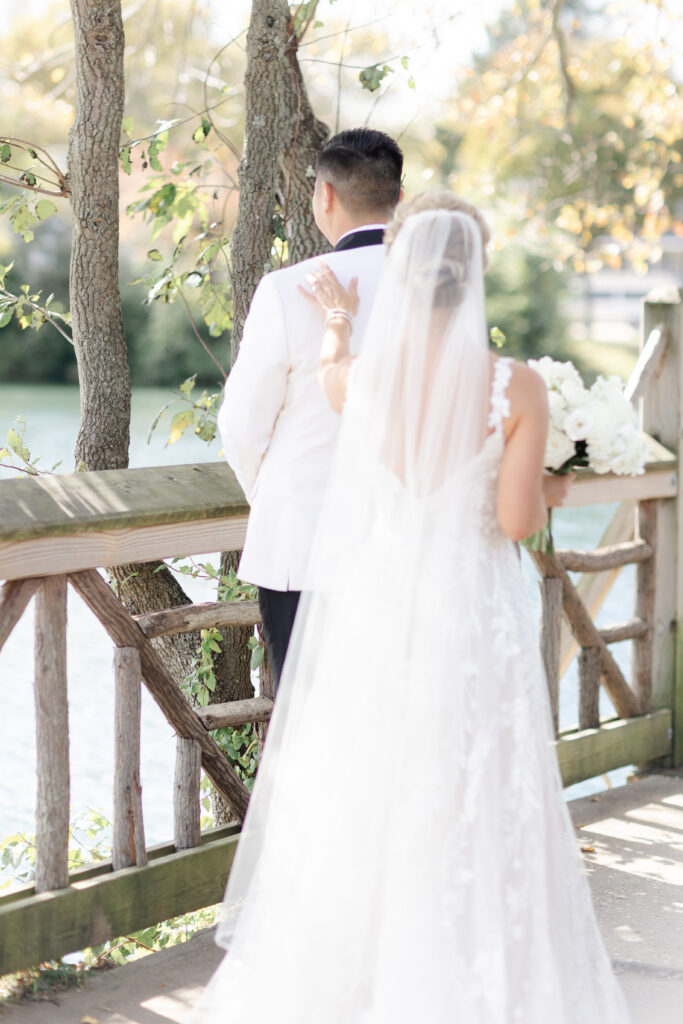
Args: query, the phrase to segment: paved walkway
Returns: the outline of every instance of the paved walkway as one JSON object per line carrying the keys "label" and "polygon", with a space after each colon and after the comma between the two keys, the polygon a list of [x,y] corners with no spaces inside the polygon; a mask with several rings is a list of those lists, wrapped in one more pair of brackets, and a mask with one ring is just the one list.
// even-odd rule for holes
{"label": "paved walkway", "polygon": [[[625,786],[594,797],[574,801],[570,806],[584,853],[603,934],[631,1008],[634,1024],[683,1024],[683,776],[667,773],[642,777]],[[150,956],[125,967],[91,975],[83,989],[62,994],[55,1003],[23,1003],[0,1011],[0,1024],[186,1024],[192,1004],[221,957],[210,930],[195,936],[189,943]]]}

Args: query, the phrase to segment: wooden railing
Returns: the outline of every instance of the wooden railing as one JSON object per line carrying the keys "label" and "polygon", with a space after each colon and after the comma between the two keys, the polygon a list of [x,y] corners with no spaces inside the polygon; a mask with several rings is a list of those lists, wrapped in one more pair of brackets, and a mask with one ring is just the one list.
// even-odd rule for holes
{"label": "wooden railing", "polygon": [[[202,768],[241,821],[247,808],[248,792],[209,732],[213,728],[267,720],[273,703],[269,672],[263,672],[261,697],[197,710],[190,706],[151,641],[156,637],[216,626],[255,624],[260,618],[254,602],[191,605],[136,617],[129,613],[98,571],[98,567],[242,547],[249,508],[228,467],[221,464],[16,479],[0,483],[0,619],[0,649],[31,599],[35,597],[35,691],[38,775],[36,823],[36,869],[34,885],[0,899],[0,973],[100,942],[220,900],[233,857],[239,825],[200,833],[200,776]],[[66,587],[72,586],[103,624],[115,647],[114,799],[112,861],[68,874],[69,748],[66,664]],[[146,848],[140,794],[140,683],[142,679],[178,736],[174,788],[174,841],[172,847]]]}
{"label": "wooden railing", "polygon": [[[643,765],[664,758],[677,765],[683,758],[683,639],[677,627],[683,607],[683,550],[679,544],[682,524],[678,494],[679,448],[682,427],[683,373],[683,307],[678,289],[651,295],[645,304],[641,353],[625,393],[639,405],[642,428],[653,438],[646,474],[635,478],[598,477],[585,473],[571,490],[566,506],[604,502],[620,502],[596,551],[557,550],[552,556],[536,553],[532,556],[541,576],[541,643],[556,731],[559,763],[566,785],[630,764]],[[598,629],[593,622],[620,572],[625,565],[636,566],[633,616],[629,620]],[[578,728],[558,732],[559,682],[578,651]],[[627,681],[609,648],[612,643],[632,641],[631,680]],[[609,695],[617,716],[601,721],[599,706],[601,684]],[[575,583],[568,573],[583,574]]]}
{"label": "wooden railing", "polygon": [[[194,604],[138,616],[130,615],[97,570],[103,567],[242,547],[249,508],[228,467],[222,463],[8,480],[0,486],[0,649],[33,596],[36,601],[35,680],[38,763],[36,884],[0,899],[0,973],[93,944],[220,900],[235,849],[239,825],[200,833],[199,791],[201,767],[241,818],[249,795],[209,732],[249,722],[267,723],[273,706],[272,684],[266,672],[259,697],[193,710],[151,642],[158,637],[208,628],[256,624],[260,619],[255,602]],[[566,785],[627,764],[644,764],[663,756],[676,763],[683,759],[683,643],[676,629],[683,600],[678,489],[678,448],[683,371],[681,363],[682,307],[678,292],[646,304],[644,352],[628,388],[641,405],[644,428],[658,439],[645,475],[638,478],[599,477],[584,471],[570,490],[568,506],[617,501],[619,507],[598,549],[534,556],[541,575],[541,643],[556,724],[560,678],[579,648],[579,729],[559,734],[556,749]],[[67,867],[69,812],[69,763],[66,662],[66,587],[73,586],[103,624],[115,647],[115,751],[113,860],[69,874]],[[140,683],[142,678],[178,736],[174,798],[174,844],[146,849],[140,795]],[[592,622],[619,570],[626,564],[638,565],[634,616],[626,622],[599,629]],[[628,683],[608,647],[624,639],[635,644],[634,679]],[[609,692],[618,717],[599,721],[600,684]],[[568,573],[584,574],[574,583]]]}

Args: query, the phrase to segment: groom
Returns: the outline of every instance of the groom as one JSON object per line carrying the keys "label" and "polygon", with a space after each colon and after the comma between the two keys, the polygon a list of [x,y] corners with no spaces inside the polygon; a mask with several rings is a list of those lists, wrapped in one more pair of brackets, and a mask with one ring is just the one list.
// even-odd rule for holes
{"label": "groom", "polygon": [[[226,457],[251,505],[246,539],[239,569],[241,579],[258,585],[263,631],[276,683],[280,678],[301,592],[309,586],[306,568],[339,426],[339,418],[330,408],[317,382],[318,355],[323,334],[323,317],[297,290],[319,263],[317,257],[265,275],[255,291],[245,325],[239,353],[226,384],[217,422]],[[359,279],[360,306],[351,341],[351,353],[357,352],[383,265],[383,229],[400,197],[403,159],[399,145],[383,132],[362,128],[341,132],[328,141],[318,156],[312,205],[317,226],[334,248],[324,259],[344,284],[353,276]]]}

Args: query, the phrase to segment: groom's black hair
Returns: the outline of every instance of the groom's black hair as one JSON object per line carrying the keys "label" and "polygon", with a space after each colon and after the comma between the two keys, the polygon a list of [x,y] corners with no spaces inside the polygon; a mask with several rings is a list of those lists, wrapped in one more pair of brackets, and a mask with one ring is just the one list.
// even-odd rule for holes
{"label": "groom's black hair", "polygon": [[390,213],[399,201],[403,167],[403,154],[396,141],[383,132],[367,128],[357,128],[340,132],[329,140],[319,153],[316,166],[316,177],[332,184],[346,208],[355,212],[368,211],[385,211]]}

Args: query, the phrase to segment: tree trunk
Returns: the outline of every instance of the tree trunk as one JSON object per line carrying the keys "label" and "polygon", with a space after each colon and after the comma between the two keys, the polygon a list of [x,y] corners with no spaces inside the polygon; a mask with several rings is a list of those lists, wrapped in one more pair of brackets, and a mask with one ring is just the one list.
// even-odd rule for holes
{"label": "tree trunk", "polygon": [[[270,268],[273,239],[273,217],[277,202],[281,207],[289,249],[289,262],[295,262],[330,249],[314,222],[311,203],[316,155],[329,134],[328,127],[314,117],[297,60],[298,41],[287,0],[253,0],[247,44],[246,95],[244,150],[239,169],[240,194],[238,216],[232,242],[232,284],[235,315],[232,336],[232,362],[236,359],[250,302],[261,277]],[[253,691],[249,675],[250,655],[247,645],[252,628],[224,630],[223,650],[216,663],[217,687],[211,703],[248,698]],[[238,552],[227,552],[222,555],[221,572],[238,568]]]}
{"label": "tree trunk", "polygon": [[[165,568],[159,569],[159,562],[150,562],[114,567],[110,575],[115,579],[117,593],[131,614],[143,614],[192,603],[171,570]],[[181,683],[191,671],[191,663],[200,643],[200,633],[195,632],[157,638],[150,641],[162,656],[174,679]]]}
{"label": "tree trunk", "polygon": [[253,293],[264,272],[270,267],[278,165],[282,145],[283,123],[282,83],[284,58],[289,21],[289,8],[286,0],[253,0],[247,42],[247,63],[245,75],[245,130],[243,152],[238,171],[240,189],[238,214],[231,247],[234,318],[232,337],[232,363],[236,360],[243,328]]}
{"label": "tree trunk", "polygon": [[329,136],[329,128],[316,118],[310,104],[297,58],[298,39],[294,33],[294,26],[290,20],[289,33],[282,68],[283,131],[278,180],[278,197],[282,211],[290,264],[329,251],[330,245],[315,225],[311,203],[317,154]]}
{"label": "tree trunk", "polygon": [[[118,283],[119,217],[119,148],[124,99],[123,51],[124,41],[120,2],[104,4],[99,0],[71,0],[75,35],[77,90],[77,115],[69,137],[69,178],[73,223],[70,287],[73,333],[80,385],[81,421],[74,458],[88,470],[123,468],[128,464],[130,414],[130,378]],[[188,597],[169,571],[153,572],[159,563],[118,567],[112,571],[121,597],[129,610],[138,613],[189,603]],[[157,641],[172,672],[179,681],[187,675],[199,640],[195,634]]]}
{"label": "tree trunk", "polygon": [[130,379],[118,283],[119,194],[118,181],[118,155],[124,100],[124,78],[123,67],[124,39],[120,0],[71,0],[74,27],[77,98],[76,118],[69,137],[68,171],[73,217],[70,287],[73,334],[80,383],[81,423],[75,451],[76,462],[89,470],[125,468],[128,463],[130,412]]}

